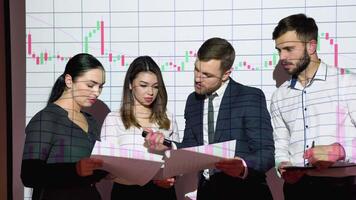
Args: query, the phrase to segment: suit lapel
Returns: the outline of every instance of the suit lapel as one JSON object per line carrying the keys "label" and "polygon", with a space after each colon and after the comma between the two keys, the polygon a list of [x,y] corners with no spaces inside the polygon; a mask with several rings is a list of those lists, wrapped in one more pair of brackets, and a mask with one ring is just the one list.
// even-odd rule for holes
{"label": "suit lapel", "polygon": [[232,100],[233,96],[237,96],[239,90],[235,81],[233,81],[230,77],[230,81],[224,93],[220,106],[216,124],[215,134],[214,138],[214,142],[221,142],[221,136],[224,134],[230,134],[229,131],[231,131],[231,108]]}
{"label": "suit lapel", "polygon": [[197,126],[193,128],[193,133],[195,136],[199,145],[203,145],[204,144],[203,137],[203,129],[204,105],[204,98],[206,97],[196,94],[196,99],[195,97],[196,102],[193,104],[195,105],[192,110],[192,113],[194,113],[197,115],[193,118],[199,122]]}

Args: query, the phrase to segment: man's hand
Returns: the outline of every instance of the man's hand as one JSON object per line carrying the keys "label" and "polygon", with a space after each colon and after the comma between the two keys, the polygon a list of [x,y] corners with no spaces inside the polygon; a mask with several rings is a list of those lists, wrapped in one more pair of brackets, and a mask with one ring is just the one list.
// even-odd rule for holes
{"label": "man's hand", "polygon": [[147,131],[148,133],[145,138],[145,143],[144,145],[151,150],[162,151],[168,150],[169,149],[167,146],[163,145],[164,139],[165,138],[163,134],[164,133],[158,132],[160,131],[155,132],[154,133],[152,129],[145,129],[146,133]]}
{"label": "man's hand", "polygon": [[153,180],[153,183],[160,187],[168,189],[168,188],[172,187],[175,183],[175,178],[167,178],[169,179],[161,180]]}
{"label": "man's hand", "polygon": [[302,170],[286,170],[285,168],[286,166],[290,166],[293,164],[290,162],[281,162],[278,167],[278,171],[279,171],[282,177],[285,181],[286,182],[290,184],[293,184],[297,182],[304,176],[305,172]]}
{"label": "man's hand", "polygon": [[76,171],[79,176],[87,176],[92,175],[94,170],[99,168],[102,167],[103,163],[103,161],[99,159],[91,158],[84,158],[80,160],[76,163]]}
{"label": "man's hand", "polygon": [[241,158],[237,157],[230,159],[223,159],[216,163],[215,166],[218,169],[222,171],[226,174],[233,177],[241,177],[243,176],[245,171],[245,167]]}
{"label": "man's hand", "polygon": [[345,158],[345,152],[343,146],[338,143],[334,143],[330,145],[321,145],[310,148],[306,150],[303,156],[304,159],[308,159],[308,162],[313,166],[314,166],[318,169],[325,169],[329,167],[339,160],[344,160]]}

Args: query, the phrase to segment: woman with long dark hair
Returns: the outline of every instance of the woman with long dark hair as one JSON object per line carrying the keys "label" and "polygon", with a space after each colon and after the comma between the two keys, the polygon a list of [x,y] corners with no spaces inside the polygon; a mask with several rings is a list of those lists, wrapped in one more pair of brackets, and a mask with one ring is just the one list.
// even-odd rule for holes
{"label": "woman with long dark hair", "polygon": [[53,87],[46,107],[37,113],[30,121],[25,130],[26,134],[21,171],[21,177],[25,186],[33,188],[32,199],[37,200],[47,199],[51,200],[60,199],[84,199],[97,200],[101,199],[99,193],[95,187],[95,183],[105,176],[107,173],[96,169],[102,165],[102,161],[98,159],[89,158],[95,143],[100,137],[100,132],[94,118],[89,114],[81,111],[82,108],[92,106],[95,102],[100,94],[105,81],[105,71],[103,66],[96,58],[89,54],[77,54],[68,61],[64,72],[56,81]]}
{"label": "woman with long dark hair", "polygon": [[[140,56],[131,63],[126,74],[123,89],[122,103],[119,111],[109,113],[104,122],[101,132],[101,142],[96,145],[94,151],[102,149],[114,148],[118,147],[137,151],[150,153],[141,134],[143,130],[152,131],[159,131],[172,140],[178,141],[179,137],[178,130],[174,116],[167,111],[167,93],[160,69],[153,59],[148,56]],[[135,184],[120,177],[115,177],[111,198],[113,200],[121,199],[123,197],[128,197],[133,200],[140,199],[172,200],[176,199],[175,190],[173,186],[175,181],[174,177],[163,180],[152,180],[145,185],[141,186]],[[158,154],[163,152],[154,152]]]}

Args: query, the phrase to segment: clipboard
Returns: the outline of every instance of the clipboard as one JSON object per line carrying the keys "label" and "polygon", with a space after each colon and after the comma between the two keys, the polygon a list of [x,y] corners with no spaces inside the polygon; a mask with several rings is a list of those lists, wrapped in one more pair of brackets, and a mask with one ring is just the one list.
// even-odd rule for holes
{"label": "clipboard", "polygon": [[[356,167],[356,163],[341,161],[339,161],[333,164],[333,165],[329,167],[329,169],[332,168],[341,168]],[[282,169],[291,170],[303,170],[316,169],[316,167],[314,166],[286,166]]]}

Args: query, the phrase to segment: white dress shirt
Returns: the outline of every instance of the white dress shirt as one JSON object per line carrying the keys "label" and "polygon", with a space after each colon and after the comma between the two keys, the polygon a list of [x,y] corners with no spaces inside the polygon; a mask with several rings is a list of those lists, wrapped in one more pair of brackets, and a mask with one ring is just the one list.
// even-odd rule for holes
{"label": "white dress shirt", "polygon": [[[218,116],[220,105],[224,94],[228,84],[230,80],[229,79],[223,83],[218,90],[217,90],[213,93],[217,95],[216,96],[212,101],[214,110],[214,132],[215,130],[216,124]],[[204,101],[203,121],[203,137],[204,145],[209,144],[208,133],[208,105],[209,99],[207,96]]]}

